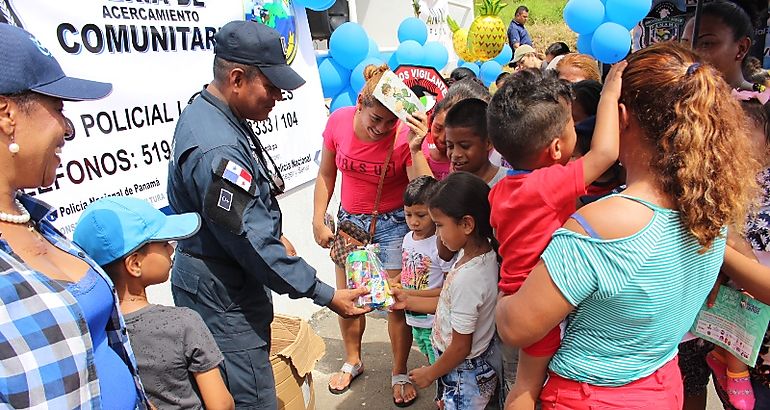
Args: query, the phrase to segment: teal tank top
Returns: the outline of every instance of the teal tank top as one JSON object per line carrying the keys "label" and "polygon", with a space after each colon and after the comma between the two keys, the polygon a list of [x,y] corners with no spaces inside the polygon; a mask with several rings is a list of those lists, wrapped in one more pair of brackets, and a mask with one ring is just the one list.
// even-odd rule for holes
{"label": "teal tank top", "polygon": [[726,228],[705,253],[699,253],[702,247],[681,221],[679,212],[663,208],[637,198],[621,195],[615,195],[644,204],[653,211],[653,217],[646,227],[629,237],[607,240],[589,237],[566,229],[557,230],[542,257],[552,279],[563,295],[576,309],[570,314],[561,347],[552,359],[548,369],[563,377],[597,386],[620,386],[650,375],[676,356],[679,343],[692,324],[715,281],[724,257]]}

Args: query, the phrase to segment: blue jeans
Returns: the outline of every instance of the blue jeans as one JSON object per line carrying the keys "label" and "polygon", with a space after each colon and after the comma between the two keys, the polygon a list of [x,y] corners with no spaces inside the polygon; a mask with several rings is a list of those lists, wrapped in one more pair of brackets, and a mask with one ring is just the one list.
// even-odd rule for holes
{"label": "blue jeans", "polygon": [[[403,208],[387,213],[383,213],[378,215],[374,237],[372,241],[373,244],[379,244],[380,250],[378,255],[383,264],[383,267],[388,270],[400,270],[402,266],[402,245],[404,237],[410,231],[406,222]],[[350,221],[368,232],[370,228],[372,217],[367,214],[351,214],[340,207],[337,217],[339,222],[346,220]]]}
{"label": "blue jeans", "polygon": [[494,394],[498,383],[498,376],[493,366],[488,360],[490,353],[494,350],[493,343],[485,353],[471,359],[466,359],[458,366],[437,380],[438,389],[443,400],[445,410],[483,410]]}

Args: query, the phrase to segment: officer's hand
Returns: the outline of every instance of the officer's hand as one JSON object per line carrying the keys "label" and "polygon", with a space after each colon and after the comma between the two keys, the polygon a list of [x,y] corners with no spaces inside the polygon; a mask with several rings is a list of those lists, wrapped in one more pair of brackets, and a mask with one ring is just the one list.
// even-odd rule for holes
{"label": "officer's hand", "polygon": [[369,289],[361,287],[363,288],[351,289],[339,289],[335,291],[333,298],[328,307],[328,308],[344,318],[349,318],[361,315],[369,312],[373,309],[371,307],[361,308],[355,306],[355,300],[359,297],[369,293]]}
{"label": "officer's hand", "polygon": [[324,224],[319,224],[313,223],[313,232],[315,240],[317,244],[324,248],[329,248],[334,238],[334,234],[329,227]]}
{"label": "officer's hand", "polygon": [[283,235],[281,235],[280,240],[286,249],[286,252],[288,256],[297,256],[297,253],[295,248],[291,242]]}

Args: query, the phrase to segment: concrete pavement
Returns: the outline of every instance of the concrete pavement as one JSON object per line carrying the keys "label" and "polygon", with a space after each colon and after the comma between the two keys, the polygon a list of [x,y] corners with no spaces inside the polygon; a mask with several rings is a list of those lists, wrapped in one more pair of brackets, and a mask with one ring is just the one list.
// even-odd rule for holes
{"label": "concrete pavement", "polygon": [[[385,314],[374,313],[367,315],[367,326],[363,339],[363,360],[365,364],[365,372],[354,381],[349,391],[341,395],[334,395],[329,392],[327,386],[330,375],[339,370],[343,362],[344,352],[336,315],[325,309],[316,313],[310,322],[312,327],[326,342],[326,354],[318,363],[313,373],[316,402],[316,409],[321,410],[396,409],[393,403],[390,382],[392,359]],[[433,399],[435,392],[435,384],[429,388],[420,391],[417,401],[408,409],[421,410],[432,410],[436,409]],[[412,369],[427,364],[427,359],[414,345],[410,354],[408,369]],[[709,386],[709,393],[707,410],[717,410],[722,408],[713,387]]]}

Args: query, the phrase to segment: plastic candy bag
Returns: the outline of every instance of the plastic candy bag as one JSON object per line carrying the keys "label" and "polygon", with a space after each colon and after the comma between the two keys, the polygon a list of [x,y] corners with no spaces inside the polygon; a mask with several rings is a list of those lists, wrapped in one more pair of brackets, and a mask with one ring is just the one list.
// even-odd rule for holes
{"label": "plastic candy bag", "polygon": [[364,248],[352,251],[347,257],[345,267],[347,286],[350,290],[362,287],[366,287],[370,291],[367,295],[360,296],[356,302],[356,307],[369,307],[377,309],[386,309],[394,304],[388,280],[388,275],[376,253],[377,245],[369,245]]}

